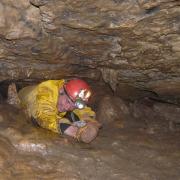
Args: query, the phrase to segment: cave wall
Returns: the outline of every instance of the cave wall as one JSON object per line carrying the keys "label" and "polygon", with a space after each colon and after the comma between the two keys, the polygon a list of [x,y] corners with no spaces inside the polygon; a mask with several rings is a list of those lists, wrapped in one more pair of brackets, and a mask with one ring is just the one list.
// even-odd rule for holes
{"label": "cave wall", "polygon": [[140,88],[154,91],[161,94],[180,94],[180,1],[176,0],[94,0],[85,1],[81,0],[74,1],[66,0],[1,0],[0,7],[0,81],[15,79],[54,79],[75,76],[87,78],[95,81],[99,81],[103,80],[110,85],[112,89],[116,91],[122,85],[128,85]]}

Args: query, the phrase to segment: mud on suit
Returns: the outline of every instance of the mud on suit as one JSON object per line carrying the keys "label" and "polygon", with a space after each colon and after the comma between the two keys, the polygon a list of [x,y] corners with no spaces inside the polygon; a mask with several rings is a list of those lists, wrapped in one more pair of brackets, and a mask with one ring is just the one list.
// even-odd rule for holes
{"label": "mud on suit", "polygon": [[[65,80],[49,80],[41,83],[35,86],[28,86],[20,90],[18,94],[21,102],[21,106],[27,110],[29,117],[33,117],[41,127],[48,129],[54,132],[62,134],[62,133],[59,127],[61,123],[66,124],[73,124],[70,120],[66,118],[66,113],[68,112],[58,112],[57,104],[60,97],[59,89],[63,87]],[[92,108],[88,107],[83,108],[85,109],[76,109],[72,111],[78,116],[80,120],[95,121],[95,112],[90,109]]]}

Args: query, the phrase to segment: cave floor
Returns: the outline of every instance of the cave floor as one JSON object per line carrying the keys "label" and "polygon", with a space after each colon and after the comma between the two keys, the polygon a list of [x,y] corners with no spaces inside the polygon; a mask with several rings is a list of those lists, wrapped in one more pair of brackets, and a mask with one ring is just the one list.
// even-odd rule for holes
{"label": "cave floor", "polygon": [[78,143],[73,140],[66,137],[60,137],[57,135],[41,128],[34,127],[28,121],[21,111],[10,106],[0,104],[0,170],[1,168],[0,179],[53,179],[74,179],[72,180],[80,179],[87,180],[85,179],[100,180],[104,179],[139,180],[176,180],[180,179],[180,140],[179,142],[180,133],[176,132],[170,133],[148,134],[145,129],[137,128],[136,129],[128,128],[123,129],[116,123],[110,125],[102,128],[97,139],[93,143],[89,144]]}

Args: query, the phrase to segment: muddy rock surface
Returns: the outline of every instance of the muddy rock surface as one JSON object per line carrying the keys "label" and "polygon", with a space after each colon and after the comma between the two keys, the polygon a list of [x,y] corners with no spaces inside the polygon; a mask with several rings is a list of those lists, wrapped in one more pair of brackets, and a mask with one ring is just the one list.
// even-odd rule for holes
{"label": "muddy rock surface", "polygon": [[98,105],[97,116],[98,122],[99,120],[102,124],[107,126],[108,125],[114,122],[114,121],[118,121],[120,126],[120,123],[123,128],[124,126],[124,125],[129,117],[130,119],[130,114],[128,104],[120,98],[115,96],[114,96],[107,95],[102,98],[101,99]]}
{"label": "muddy rock surface", "polygon": [[75,179],[104,179],[145,180],[160,179],[167,180],[171,179],[178,180],[180,168],[179,135],[177,132],[172,134],[166,135],[162,134],[156,135],[151,135],[142,130],[134,129],[122,129],[115,123],[112,124],[102,129],[97,139],[92,143],[87,145],[87,144],[78,143],[71,139],[57,135],[41,128],[33,126],[32,124],[20,110],[9,105],[0,104],[0,166],[1,170],[0,177],[2,179]]}

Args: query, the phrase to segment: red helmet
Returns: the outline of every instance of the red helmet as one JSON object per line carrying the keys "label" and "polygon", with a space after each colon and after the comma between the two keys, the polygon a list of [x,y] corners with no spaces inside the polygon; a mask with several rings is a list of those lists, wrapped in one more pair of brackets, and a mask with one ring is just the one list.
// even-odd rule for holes
{"label": "red helmet", "polygon": [[91,95],[91,91],[89,86],[84,80],[78,79],[73,79],[71,80],[66,83],[65,83],[64,87],[69,97],[74,101],[77,101],[75,100],[80,99],[86,102],[87,102],[89,98]]}

